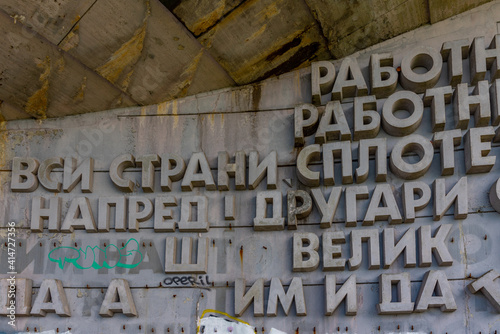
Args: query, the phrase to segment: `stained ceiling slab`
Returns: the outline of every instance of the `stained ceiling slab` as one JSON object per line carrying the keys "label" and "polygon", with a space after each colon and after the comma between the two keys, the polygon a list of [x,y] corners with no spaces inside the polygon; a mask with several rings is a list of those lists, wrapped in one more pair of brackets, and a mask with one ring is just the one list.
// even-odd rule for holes
{"label": "stained ceiling slab", "polygon": [[104,110],[135,105],[151,105],[182,97],[233,86],[250,84],[297,69],[307,67],[312,61],[341,58],[424,25],[433,24],[490,1],[484,0],[379,0],[351,1],[299,0],[94,0],[0,0],[0,30],[5,38],[0,47],[0,121],[27,118],[43,119]]}

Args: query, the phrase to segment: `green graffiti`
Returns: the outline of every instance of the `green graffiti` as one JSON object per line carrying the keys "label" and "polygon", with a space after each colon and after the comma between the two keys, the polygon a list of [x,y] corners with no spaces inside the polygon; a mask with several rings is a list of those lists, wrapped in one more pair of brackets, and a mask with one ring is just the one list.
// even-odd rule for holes
{"label": "green graffiti", "polygon": [[[139,249],[139,243],[136,239],[132,238],[127,241],[123,248],[118,248],[116,245],[110,244],[103,249],[98,246],[88,246],[84,249],[64,246],[53,249],[48,255],[49,260],[58,263],[59,268],[63,269],[66,263],[72,264],[79,269],[88,269],[92,268],[97,269],[106,268],[111,269],[115,267],[129,268],[134,268],[142,262],[143,256]],[[133,262],[138,253],[140,256],[140,260],[136,263]],[[104,259],[100,265],[99,259]]]}

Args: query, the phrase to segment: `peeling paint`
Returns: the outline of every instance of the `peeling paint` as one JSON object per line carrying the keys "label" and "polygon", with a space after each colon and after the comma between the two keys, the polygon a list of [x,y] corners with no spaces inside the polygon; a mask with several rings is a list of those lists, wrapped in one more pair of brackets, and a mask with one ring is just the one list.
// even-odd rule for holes
{"label": "peeling paint", "polygon": [[51,71],[51,59],[47,56],[44,61],[35,60],[37,63],[37,67],[44,69],[39,78],[39,80],[42,84],[42,87],[35,92],[28,100],[25,108],[25,112],[37,119],[43,120],[47,117],[46,113],[48,105],[49,78]]}
{"label": "peeling paint", "polygon": [[[147,1],[147,12],[141,27],[136,30],[133,36],[116,51],[111,56],[106,63],[97,68],[96,71],[105,78],[112,83],[116,83],[125,69],[136,64],[140,58],[144,45],[145,35],[146,37],[147,19],[149,18],[151,10],[149,1]],[[127,76],[131,75],[130,71]],[[127,77],[123,80],[126,81]],[[123,86],[124,82],[120,85]],[[126,86],[128,86],[127,82]]]}
{"label": "peeling paint", "polygon": [[68,51],[78,46],[80,40],[79,33],[79,25],[77,25],[66,37],[60,44],[61,49],[67,52]]}

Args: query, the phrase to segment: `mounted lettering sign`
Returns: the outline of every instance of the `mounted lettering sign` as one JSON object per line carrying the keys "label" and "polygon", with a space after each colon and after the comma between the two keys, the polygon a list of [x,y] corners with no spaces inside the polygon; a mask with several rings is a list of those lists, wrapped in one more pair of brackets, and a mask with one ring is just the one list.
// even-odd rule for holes
{"label": "mounted lettering sign", "polygon": [[[56,331],[76,333],[368,333],[391,332],[446,333],[495,333],[499,330],[500,290],[499,225],[500,193],[497,157],[500,153],[500,36],[488,29],[483,35],[462,34],[451,20],[440,35],[425,40],[425,27],[399,50],[402,36],[366,53],[336,61],[315,61],[309,68],[251,87],[215,92],[148,107],[124,109],[38,123],[30,121],[10,122],[2,132],[0,187],[1,247],[0,312],[7,320],[0,323],[0,331]],[[249,89],[253,99],[260,93],[260,100],[245,100]]]}

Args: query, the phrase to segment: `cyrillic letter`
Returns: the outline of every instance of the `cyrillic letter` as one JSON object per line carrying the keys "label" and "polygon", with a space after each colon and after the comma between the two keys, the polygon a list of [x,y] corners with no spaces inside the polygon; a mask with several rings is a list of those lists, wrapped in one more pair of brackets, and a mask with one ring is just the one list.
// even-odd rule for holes
{"label": "cyrillic letter", "polygon": [[[316,270],[318,268],[320,259],[318,254],[319,244],[319,238],[313,233],[309,233],[304,232],[300,233],[293,233],[293,271],[298,272],[307,272]],[[304,260],[304,256],[308,260]]]}
{"label": "cyrillic letter", "polygon": [[340,244],[345,244],[345,235],[343,231],[334,231],[332,232],[324,232],[322,236],[323,263],[323,271],[344,270],[346,260],[343,258],[341,258],[342,254],[342,250]]}
{"label": "cyrillic letter", "polygon": [[[402,197],[403,201],[404,213],[405,218],[404,219],[405,223],[414,223],[416,216],[415,210],[420,210],[427,206],[430,200],[431,196],[431,191],[429,186],[425,183],[421,181],[416,181],[412,182],[404,182],[402,188],[403,195]],[[415,194],[419,196],[418,198],[415,198]]]}
{"label": "cyrillic letter", "polygon": [[60,231],[61,202],[61,197],[56,197],[50,198],[48,207],[44,207],[47,200],[42,197],[36,197],[32,199],[31,222],[31,232],[43,232],[44,223],[44,219],[48,219],[48,226],[49,232],[56,233]]}
{"label": "cyrillic letter", "polygon": [[128,281],[124,279],[118,279],[114,278],[111,282],[108,288],[99,312],[99,315],[105,317],[112,317],[116,311],[116,313],[122,313],[127,316],[137,316],[137,313],[134,301],[131,292]]}
{"label": "cyrillic letter", "polygon": [[496,134],[492,126],[481,128],[470,128],[465,135],[464,141],[465,165],[467,174],[484,173],[489,172],[493,167],[496,161],[496,156],[487,156],[491,150],[491,141]]}
{"label": "cyrillic letter", "polygon": [[[434,87],[440,78],[442,67],[442,57],[439,51],[431,47],[425,46],[419,46],[411,50],[411,52],[404,57],[401,63],[401,74],[400,81],[403,88],[413,91],[418,94],[420,93],[424,93],[426,89]],[[413,70],[418,67],[423,67],[427,69],[427,72],[423,73],[418,73]]]}
{"label": "cyrillic letter", "polygon": [[345,193],[346,214],[345,223],[345,227],[355,227],[357,224],[357,203],[356,203],[358,199],[369,199],[369,194],[367,186],[355,186],[346,188]]}
{"label": "cyrillic letter", "polygon": [[167,237],[166,240],[165,265],[165,273],[169,274],[182,273],[190,273],[205,274],[207,273],[208,253],[208,238],[198,238],[197,262],[192,264],[193,238],[189,237],[182,237],[181,263],[176,263],[177,249],[177,237]]}
{"label": "cyrillic letter", "polygon": [[414,268],[416,265],[416,245],[415,232],[414,228],[409,228],[396,244],[395,232],[394,228],[385,228],[383,232],[384,248],[384,269],[388,269],[400,255],[404,252],[404,268]]}
{"label": "cyrillic letter", "polygon": [[208,190],[217,190],[205,153],[201,152],[197,152],[192,155],[190,160],[187,166],[181,185],[181,189],[184,191],[192,191],[194,187],[204,187]]}
{"label": "cyrillic letter", "polygon": [[97,230],[93,214],[91,208],[90,203],[88,198],[84,197],[77,197],[72,200],[65,217],[61,230],[61,232],[72,233],[76,229],[84,229],[88,232],[97,232]]}
{"label": "cyrillic letter", "polygon": [[182,198],[181,207],[181,215],[180,220],[178,224],[180,232],[208,232],[210,225],[208,221],[208,200],[206,196],[188,196]]}
{"label": "cyrillic letter", "polygon": [[303,290],[302,279],[298,277],[294,277],[292,280],[286,293],[285,292],[282,284],[279,278],[272,278],[270,288],[267,311],[267,316],[277,316],[278,300],[279,300],[286,316],[288,315],[293,301],[295,301],[296,312],[297,316],[307,316],[304,292]]}
{"label": "cyrillic letter", "polygon": [[395,199],[393,191],[390,184],[384,183],[386,184],[377,184],[372,195],[362,226],[373,225],[374,221],[383,220],[388,220],[389,224],[400,224],[402,221],[401,213]]}
{"label": "cyrillic letter", "polygon": [[342,175],[342,184],[349,184],[353,183],[352,156],[351,141],[343,141],[341,142],[336,142],[325,144],[323,146],[323,157],[324,179],[324,185],[335,185],[334,174],[334,157],[341,157]]}
{"label": "cyrillic letter", "polygon": [[345,300],[345,315],[352,316],[357,315],[357,298],[356,279],[356,275],[353,274],[346,280],[340,289],[336,291],[336,275],[326,275],[325,278],[326,302],[326,308],[325,315],[329,316],[333,314],[343,300]]}
{"label": "cyrillic letter", "polygon": [[342,192],[342,187],[333,187],[330,194],[327,203],[321,189],[319,188],[311,188],[312,197],[317,207],[321,214],[320,228],[330,228],[336,211],[339,203]]}
{"label": "cyrillic letter", "polygon": [[380,115],[377,110],[376,101],[375,96],[365,96],[361,97],[354,97],[354,140],[366,139],[375,138],[378,134],[380,130]]}
{"label": "cyrillic letter", "polygon": [[336,74],[335,67],[333,63],[329,61],[319,61],[311,63],[311,68],[312,102],[316,105],[321,105],[321,96],[331,92],[332,88],[335,78]]}
{"label": "cyrillic letter", "polygon": [[357,270],[361,266],[362,258],[362,242],[368,242],[368,254],[369,260],[368,269],[376,269],[380,268],[380,261],[379,238],[378,229],[365,229],[363,230],[355,230],[351,231],[351,257],[348,262],[349,270]]}
{"label": "cyrillic letter", "polygon": [[171,207],[177,206],[177,199],[173,196],[168,196],[164,197],[155,197],[154,222],[154,232],[174,232],[175,230],[176,223],[174,219]]}
{"label": "cyrillic letter", "polygon": [[98,211],[98,232],[109,232],[110,228],[111,207],[115,207],[114,222],[114,229],[119,232],[126,232],[126,197],[105,197],[99,198]]}
{"label": "cyrillic letter", "polygon": [[434,220],[437,221],[441,219],[454,202],[455,204],[454,215],[455,219],[463,219],[467,218],[468,212],[467,177],[462,177],[446,195],[446,190],[445,179],[436,179],[434,183]]}
{"label": "cyrillic letter", "polygon": [[257,317],[264,316],[264,279],[261,278],[257,279],[250,289],[245,293],[245,287],[246,283],[245,279],[241,278],[237,278],[235,281],[235,287],[234,291],[235,297],[235,315],[240,318],[253,301],[254,305],[253,308],[254,312],[253,315]]}
{"label": "cyrillic letter", "polygon": [[[424,312],[430,307],[440,307],[442,312],[454,312],[457,308],[452,291],[444,271],[438,271],[430,270],[425,274],[416,302],[415,312]],[[435,291],[437,295],[434,295]]]}
{"label": "cyrillic letter", "polygon": [[300,104],[295,107],[294,112],[294,130],[295,146],[303,146],[305,142],[304,137],[311,135],[316,131],[318,120],[318,109],[314,105],[308,104]]}
{"label": "cyrillic letter", "polygon": [[155,167],[159,167],[161,165],[161,161],[160,157],[156,154],[152,154],[146,155],[140,157],[136,159],[136,162],[138,167],[142,166],[142,171],[141,176],[142,174],[141,186],[144,192],[154,192],[154,183]]}
{"label": "cyrillic letter", "polygon": [[356,183],[360,183],[365,182],[367,178],[369,173],[369,159],[370,155],[375,155],[376,165],[376,171],[375,182],[385,182],[387,177],[387,149],[386,138],[379,138],[377,139],[368,139],[359,141],[359,145],[358,156],[359,166],[356,170]]}
{"label": "cyrillic letter", "polygon": [[299,153],[297,159],[296,165],[297,177],[302,184],[312,187],[318,187],[320,183],[320,172],[310,170],[308,167],[309,163],[313,160],[319,160],[321,155],[321,148],[319,144],[315,144],[304,147]]}
{"label": "cyrillic letter", "polygon": [[260,183],[263,179],[267,172],[267,189],[277,189],[277,152],[275,151],[270,152],[262,161],[260,164],[258,163],[259,159],[259,153],[256,151],[251,151],[249,157],[249,189],[252,190],[256,188]]}
{"label": "cyrillic letter", "polygon": [[368,94],[368,89],[364,78],[362,74],[357,61],[356,58],[348,57],[343,59],[338,72],[332,91],[332,100],[338,100],[342,101],[346,98],[358,96],[363,96]]}
{"label": "cyrillic letter", "polygon": [[[424,107],[422,99],[415,93],[411,91],[399,91],[389,96],[385,102],[382,109],[382,127],[389,135],[401,137],[412,133],[420,126],[422,119]],[[395,116],[393,112],[405,110],[409,113],[409,116],[405,118],[400,118]]]}
{"label": "cyrillic letter", "polygon": [[455,163],[454,147],[460,145],[461,141],[462,133],[458,128],[454,130],[444,131],[435,133],[433,139],[434,146],[440,148],[441,172],[441,176],[450,175],[454,175]]}
{"label": "cyrillic letter", "polygon": [[431,226],[427,225],[421,226],[419,229],[420,252],[419,261],[419,267],[429,267],[432,263],[432,253],[435,257],[439,266],[451,266],[453,262],[452,258],[445,243],[447,237],[451,229],[452,225],[450,224],[443,224],[438,227],[434,237],[431,236]]}
{"label": "cyrillic letter", "polygon": [[149,220],[152,216],[153,212],[153,206],[151,200],[147,198],[139,196],[129,197],[128,214],[128,227],[130,232],[139,232],[139,223]]}
{"label": "cyrillic letter", "polygon": [[319,144],[336,140],[351,140],[351,133],[343,110],[341,105],[339,101],[332,101],[327,103],[323,116],[321,118],[315,137],[315,142]]}
{"label": "cyrillic letter", "polygon": [[482,292],[492,305],[496,309],[499,314],[500,312],[500,291],[497,286],[494,282],[500,275],[496,271],[492,269],[478,279],[468,285],[468,290],[475,294],[481,289]]}
{"label": "cyrillic letter", "polygon": [[443,58],[448,64],[448,70],[449,84],[454,87],[462,82],[463,70],[463,62],[462,60],[467,58],[469,53],[469,41],[466,39],[461,39],[463,40],[448,41],[442,44],[441,53]]}
{"label": "cyrillic letter", "polygon": [[218,153],[218,189],[224,191],[229,190],[229,177],[235,177],[235,190],[242,190],[246,189],[246,155],[244,151],[237,151],[235,154],[235,162],[230,164],[229,161],[229,157],[228,152],[224,151]]}
{"label": "cyrillic letter", "polygon": [[38,171],[39,163],[36,159],[27,157],[25,158],[18,157],[14,157],[12,163],[11,191],[16,192],[31,192],[35,190],[38,186],[38,179],[36,175],[37,171]]}
{"label": "cyrillic letter", "polygon": [[58,181],[51,179],[50,174],[54,168],[63,168],[64,164],[62,158],[58,157],[54,158],[50,158],[46,160],[42,161],[38,169],[38,178],[40,183],[43,187],[49,191],[56,192],[60,192],[62,187],[62,183]]}
{"label": "cyrillic letter", "polygon": [[489,49],[486,50],[484,36],[474,38],[471,48],[470,55],[470,70],[471,84],[475,86],[477,82],[484,79],[487,68],[489,68],[491,81],[492,80],[500,78],[500,35],[495,35],[491,41]]}
{"label": "cyrillic letter", "polygon": [[[282,216],[282,195],[280,191],[266,191],[257,193],[256,202],[256,216],[254,220],[254,230],[284,230],[284,219]],[[268,217],[268,205],[272,206],[272,217]]]}
{"label": "cyrillic letter", "polygon": [[[400,273],[398,274],[381,274],[379,278],[379,296],[380,302],[377,306],[378,314],[408,314],[413,312],[414,305],[411,301],[411,285],[409,273]],[[392,287],[396,282],[397,286],[397,296],[396,301],[393,302]]]}
{"label": "cyrillic letter", "polygon": [[184,162],[183,158],[175,154],[166,154],[161,156],[161,189],[164,191],[172,191],[172,181],[177,181],[181,180],[184,174],[186,167],[185,160]]}
{"label": "cyrillic letter", "polygon": [[491,118],[491,108],[489,94],[489,86],[487,81],[479,81],[473,90],[473,95],[469,95],[468,90],[468,85],[465,83],[457,85],[454,94],[454,108],[455,128],[464,130],[468,128],[471,114],[474,114],[476,127],[480,127],[487,126]]}
{"label": "cyrillic letter", "polygon": [[64,163],[63,188],[64,192],[71,192],[76,185],[81,181],[81,191],[84,193],[91,193],[93,189],[94,167],[94,158],[87,158],[81,165],[76,168],[77,159],[69,157],[70,158],[65,158]]}
{"label": "cyrillic letter", "polygon": [[31,315],[41,316],[45,316],[47,312],[53,312],[59,315],[59,316],[70,317],[71,313],[65,292],[61,281],[56,279],[44,279],[39,289],[38,293],[31,310]]}
{"label": "cyrillic letter", "polygon": [[113,160],[110,166],[109,173],[110,177],[112,181],[118,189],[124,192],[132,192],[134,189],[134,182],[128,179],[123,179],[122,175],[125,169],[131,167],[135,167],[135,159],[133,155],[129,154],[125,154],[120,156],[119,156]]}
{"label": "cyrillic letter", "polygon": [[393,56],[389,53],[385,53],[383,54],[372,54],[370,58],[370,71],[371,93],[375,95],[378,98],[385,98],[392,94],[396,90],[397,86],[398,78],[398,74],[396,70],[393,66]]}
{"label": "cyrillic letter", "polygon": [[448,105],[451,101],[453,91],[451,86],[446,86],[444,87],[439,87],[426,90],[423,101],[425,106],[431,106],[432,120],[432,132],[443,131],[445,128],[446,119],[445,108],[447,103]]}
{"label": "cyrillic letter", "polygon": [[[415,179],[423,175],[427,172],[431,165],[434,153],[434,150],[431,142],[422,136],[418,135],[411,135],[405,137],[398,141],[391,152],[390,161],[390,167],[392,172],[399,177],[408,180]],[[418,156],[420,160],[415,163],[409,163],[403,159],[403,155],[413,150]]]}

